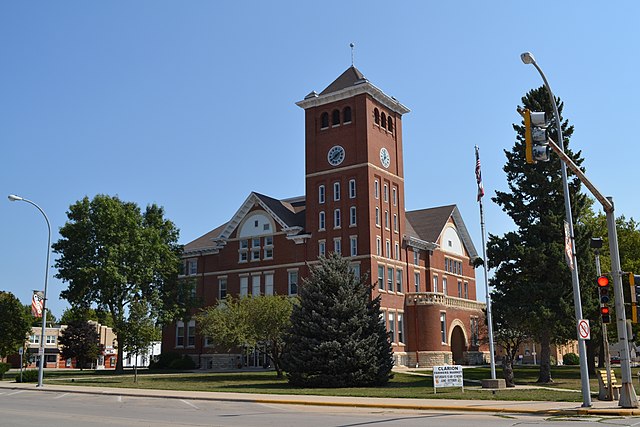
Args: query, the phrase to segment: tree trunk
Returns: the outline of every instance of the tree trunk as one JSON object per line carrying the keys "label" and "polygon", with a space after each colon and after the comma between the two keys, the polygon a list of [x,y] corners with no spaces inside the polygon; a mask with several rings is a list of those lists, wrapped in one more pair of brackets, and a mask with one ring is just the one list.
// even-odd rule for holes
{"label": "tree trunk", "polygon": [[503,358],[502,363],[503,376],[505,380],[506,387],[515,387],[513,368],[513,356],[508,350]]}
{"label": "tree trunk", "polygon": [[540,361],[540,369],[539,374],[538,383],[553,383],[553,380],[551,376],[550,345],[550,335],[548,330],[544,330],[541,334],[540,339],[541,348]]}

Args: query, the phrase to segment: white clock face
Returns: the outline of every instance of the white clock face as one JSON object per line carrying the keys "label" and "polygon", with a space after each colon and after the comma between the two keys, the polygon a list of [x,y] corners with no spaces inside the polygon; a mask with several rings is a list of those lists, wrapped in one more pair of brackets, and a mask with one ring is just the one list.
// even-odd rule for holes
{"label": "white clock face", "polygon": [[380,160],[382,165],[387,169],[390,165],[390,155],[387,149],[383,147],[380,151]]}
{"label": "white clock face", "polygon": [[333,166],[336,166],[340,164],[344,161],[345,155],[345,151],[343,147],[339,146],[334,146],[328,151],[327,158],[328,162]]}

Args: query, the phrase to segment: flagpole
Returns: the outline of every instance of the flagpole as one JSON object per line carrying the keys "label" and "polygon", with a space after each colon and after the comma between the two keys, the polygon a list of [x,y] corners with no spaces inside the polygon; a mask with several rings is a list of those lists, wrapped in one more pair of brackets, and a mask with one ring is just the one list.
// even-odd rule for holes
{"label": "flagpole", "polygon": [[490,362],[491,370],[491,379],[496,380],[495,360],[493,326],[492,317],[491,300],[488,282],[488,274],[486,250],[486,234],[482,198],[484,195],[484,189],[483,189],[480,169],[479,150],[478,146],[475,146],[476,164],[476,175],[478,187],[478,194],[477,198],[479,203],[482,241],[483,261],[484,276],[486,299],[487,315],[487,319],[489,338]]}

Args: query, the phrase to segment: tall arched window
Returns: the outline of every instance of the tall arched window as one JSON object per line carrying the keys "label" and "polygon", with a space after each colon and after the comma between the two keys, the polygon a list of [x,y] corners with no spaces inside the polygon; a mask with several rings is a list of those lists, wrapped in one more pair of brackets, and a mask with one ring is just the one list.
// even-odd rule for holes
{"label": "tall arched window", "polygon": [[384,128],[386,128],[386,116],[384,112],[382,112],[381,115],[381,126]]}
{"label": "tall arched window", "polygon": [[327,128],[329,125],[329,116],[327,112],[323,112],[321,115],[321,129]]}
{"label": "tall arched window", "polygon": [[380,116],[379,111],[376,107],[374,110],[374,120],[375,124],[379,125],[380,123]]}
{"label": "tall arched window", "polygon": [[340,124],[340,113],[337,109],[332,112],[332,126],[335,126]]}
{"label": "tall arched window", "polygon": [[351,108],[347,106],[343,110],[343,123],[350,123],[352,119],[351,116]]}
{"label": "tall arched window", "polygon": [[387,129],[391,132],[393,132],[393,121],[391,116],[389,116],[387,122]]}

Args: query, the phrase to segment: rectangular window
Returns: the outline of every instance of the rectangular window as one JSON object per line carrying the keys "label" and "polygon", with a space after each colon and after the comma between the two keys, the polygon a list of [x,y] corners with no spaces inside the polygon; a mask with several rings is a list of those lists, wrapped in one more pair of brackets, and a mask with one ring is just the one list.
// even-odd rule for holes
{"label": "rectangular window", "polygon": [[391,256],[391,244],[390,240],[386,240],[385,251],[385,256],[388,258],[392,257]]}
{"label": "rectangular window", "polygon": [[419,265],[419,253],[417,249],[415,247],[413,250],[413,255],[414,265]]}
{"label": "rectangular window", "polygon": [[325,203],[325,187],[324,185],[320,185],[318,188],[318,200],[319,204],[321,204]]}
{"label": "rectangular window", "polygon": [[461,298],[462,296],[462,282],[460,281],[457,282],[458,290],[458,297]]}
{"label": "rectangular window", "polygon": [[325,228],[325,213],[324,211],[320,211],[319,214],[319,230],[324,230]]}
{"label": "rectangular window", "polygon": [[341,254],[341,238],[335,238],[334,241],[334,252],[337,254]]}
{"label": "rectangular window", "polygon": [[394,186],[392,190],[393,205],[396,206],[397,204],[397,188]]}
{"label": "rectangular window", "polygon": [[391,341],[392,342],[396,342],[395,329],[395,317],[394,313],[390,312],[388,314],[388,324],[389,334]]}
{"label": "rectangular window", "polygon": [[400,269],[396,270],[396,288],[397,292],[402,293],[403,291],[403,274],[402,270],[398,270]]}
{"label": "rectangular window", "polygon": [[319,256],[325,256],[326,252],[326,242],[323,240],[322,240],[318,242],[318,246]]}
{"label": "rectangular window", "polygon": [[39,344],[40,340],[40,335],[35,334],[31,334],[29,338],[29,342],[33,344]]}
{"label": "rectangular window", "polygon": [[252,248],[260,248],[260,238],[253,238],[252,241]]}
{"label": "rectangular window", "polygon": [[360,264],[352,264],[350,267],[351,270],[353,274],[356,279],[360,279]]}
{"label": "rectangular window", "polygon": [[197,259],[187,260],[188,266],[188,275],[196,275],[197,273]]}
{"label": "rectangular window", "polygon": [[225,278],[220,278],[218,281],[219,286],[218,297],[221,300],[226,298],[227,294],[227,279]]}
{"label": "rectangular window", "polygon": [[415,288],[415,292],[420,292],[420,273],[418,272],[414,272],[414,278]]}
{"label": "rectangular window", "polygon": [[400,254],[399,243],[396,242],[394,246],[394,256],[396,260],[399,260],[400,258]]}
{"label": "rectangular window", "polygon": [[288,274],[289,291],[289,295],[297,295],[298,277],[298,271],[296,270],[294,271],[289,271]]}
{"label": "rectangular window", "polygon": [[264,238],[264,242],[265,246],[273,246],[273,236],[267,236]]}
{"label": "rectangular window", "polygon": [[375,225],[378,226],[380,225],[380,218],[379,209],[377,206],[375,209]]}
{"label": "rectangular window", "polygon": [[55,345],[57,340],[55,339],[58,338],[54,335],[47,335],[46,338],[46,344],[49,345]]}
{"label": "rectangular window", "polygon": [[357,207],[354,206],[350,207],[350,221],[349,219],[350,226],[355,226],[357,222],[357,215],[356,208]]}
{"label": "rectangular window", "polygon": [[404,343],[404,328],[403,313],[397,313],[397,329],[398,343]]}
{"label": "rectangular window", "polygon": [[183,321],[178,321],[176,324],[176,347],[183,347],[184,345],[184,334],[185,330]]}
{"label": "rectangular window", "polygon": [[264,259],[273,259],[273,248],[270,248],[268,247],[264,249]]}
{"label": "rectangular window", "polygon": [[435,275],[433,277],[433,292],[438,292],[438,277],[439,276]]}
{"label": "rectangular window", "polygon": [[340,184],[339,182],[335,182],[333,185],[334,191],[334,195],[333,193],[334,199],[334,201],[339,201],[340,199]]}
{"label": "rectangular window", "polygon": [[447,293],[447,277],[443,277],[442,282],[442,293],[446,295]]}
{"label": "rectangular window", "polygon": [[356,198],[356,183],[355,179],[353,179],[349,181],[349,196],[351,199]]}
{"label": "rectangular window", "polygon": [[440,313],[440,317],[441,341],[443,344],[447,344],[446,331],[446,314],[444,313]]}
{"label": "rectangular window", "polygon": [[388,229],[389,229],[389,213],[386,209],[385,211],[385,228]]}
{"label": "rectangular window", "polygon": [[244,239],[245,240],[240,240],[240,249],[247,249],[248,247],[248,240]]}
{"label": "rectangular window", "polygon": [[334,228],[340,228],[341,226],[341,220],[340,209],[335,209],[334,212]]}
{"label": "rectangular window", "polygon": [[374,183],[374,195],[375,199],[378,199],[379,197],[379,184],[378,180],[375,180]]}
{"label": "rectangular window", "polygon": [[394,214],[393,217],[393,228],[395,232],[398,232],[398,219],[397,214]]}
{"label": "rectangular window", "polygon": [[376,255],[381,256],[381,240],[379,236],[377,236],[376,239]]}
{"label": "rectangular window", "polygon": [[350,255],[352,256],[356,256],[357,254],[357,237],[355,236],[351,236],[350,239]]}
{"label": "rectangular window", "polygon": [[252,276],[252,295],[257,296],[261,295],[260,289],[261,285],[260,280],[260,276],[258,275],[256,276]]}
{"label": "rectangular window", "polygon": [[265,273],[265,295],[273,295],[274,293],[273,285],[274,283],[274,277],[273,273]]}
{"label": "rectangular window", "polygon": [[384,184],[383,189],[384,193],[383,194],[383,198],[384,202],[388,202],[388,196],[389,194],[388,189],[388,185],[386,184]]}
{"label": "rectangular window", "polygon": [[251,260],[254,261],[260,260],[260,249],[252,249],[251,254]]}
{"label": "rectangular window", "polygon": [[387,288],[389,292],[394,292],[394,270],[392,267],[388,267],[387,270]]}
{"label": "rectangular window", "polygon": [[384,274],[385,270],[384,266],[378,266],[378,284],[379,290],[383,290],[385,289],[384,284],[385,283],[384,278]]}
{"label": "rectangular window", "polygon": [[196,332],[195,321],[191,320],[188,325],[187,330],[187,346],[190,347],[194,347],[195,345],[195,338]]}
{"label": "rectangular window", "polygon": [[464,282],[464,298],[467,299],[469,298],[468,289],[468,282]]}
{"label": "rectangular window", "polygon": [[247,262],[248,258],[248,253],[245,249],[245,251],[241,251],[239,254],[239,262]]}
{"label": "rectangular window", "polygon": [[248,294],[248,277],[244,276],[245,277],[240,277],[240,296],[247,296]]}

